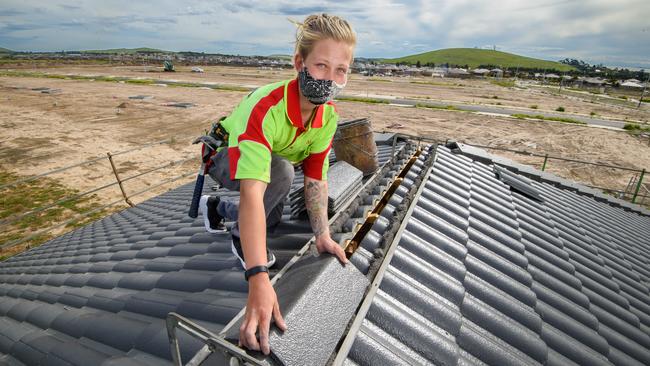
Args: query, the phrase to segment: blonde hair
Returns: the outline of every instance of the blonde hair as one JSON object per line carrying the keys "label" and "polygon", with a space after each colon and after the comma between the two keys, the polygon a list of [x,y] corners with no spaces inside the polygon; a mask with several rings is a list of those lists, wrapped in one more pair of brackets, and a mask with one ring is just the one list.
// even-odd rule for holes
{"label": "blonde hair", "polygon": [[288,20],[297,26],[296,35],[295,52],[301,55],[303,59],[312,52],[315,42],[325,39],[331,39],[344,42],[352,46],[356,46],[356,36],[352,28],[348,22],[340,17],[323,13],[321,14],[308,15],[302,23],[290,19]]}

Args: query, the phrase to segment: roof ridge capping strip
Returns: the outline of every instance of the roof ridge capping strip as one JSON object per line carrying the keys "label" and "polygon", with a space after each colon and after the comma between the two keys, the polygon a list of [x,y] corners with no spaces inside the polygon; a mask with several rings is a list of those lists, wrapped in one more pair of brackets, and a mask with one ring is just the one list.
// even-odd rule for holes
{"label": "roof ridge capping strip", "polygon": [[[335,366],[344,364],[352,347],[363,322],[371,306],[384,277],[385,272],[389,266],[403,234],[418,200],[425,188],[426,178],[424,178],[419,186],[403,219],[400,226],[391,243],[387,246],[386,253],[380,266],[371,284],[368,292],[362,302],[343,341],[333,362]],[[434,149],[434,156],[431,164],[423,175],[424,177],[429,177],[433,168],[437,155]]]}
{"label": "roof ridge capping strip", "polygon": [[510,187],[512,190],[522,194],[528,197],[536,200],[540,202],[544,202],[542,196],[538,190],[532,185],[530,180],[525,177],[512,172],[505,168],[496,164],[493,164],[493,171],[498,179]]}

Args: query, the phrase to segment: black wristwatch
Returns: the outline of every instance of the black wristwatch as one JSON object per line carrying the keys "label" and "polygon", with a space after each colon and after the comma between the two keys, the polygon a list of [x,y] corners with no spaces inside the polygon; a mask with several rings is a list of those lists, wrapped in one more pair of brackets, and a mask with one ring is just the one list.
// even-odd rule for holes
{"label": "black wristwatch", "polygon": [[245,271],[245,280],[248,281],[250,277],[263,272],[269,273],[267,266],[261,265],[260,266],[256,266],[249,269]]}

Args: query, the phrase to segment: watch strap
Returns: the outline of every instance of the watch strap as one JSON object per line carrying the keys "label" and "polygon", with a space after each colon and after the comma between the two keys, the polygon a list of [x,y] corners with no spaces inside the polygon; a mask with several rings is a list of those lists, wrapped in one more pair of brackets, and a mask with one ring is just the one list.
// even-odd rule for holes
{"label": "watch strap", "polygon": [[245,276],[245,280],[248,281],[250,277],[263,272],[269,273],[268,267],[263,265],[259,265],[259,266],[252,267],[244,272]]}

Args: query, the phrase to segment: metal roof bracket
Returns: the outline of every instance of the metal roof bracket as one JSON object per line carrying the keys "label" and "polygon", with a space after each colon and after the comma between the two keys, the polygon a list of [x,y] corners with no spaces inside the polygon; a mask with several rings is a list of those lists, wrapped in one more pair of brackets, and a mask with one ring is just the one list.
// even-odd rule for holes
{"label": "metal roof bracket", "polygon": [[242,349],[229,342],[222,337],[202,327],[188,319],[176,313],[172,312],[167,315],[166,323],[172,356],[174,365],[179,366],[183,365],[180,352],[180,348],[176,331],[178,329],[183,331],[191,336],[200,340],[206,344],[200,351],[195,354],[189,362],[185,364],[187,366],[198,366],[208,358],[213,353],[220,350],[226,357],[231,359],[230,364],[242,364],[245,362],[252,365],[264,365],[264,363],[249,355]]}

